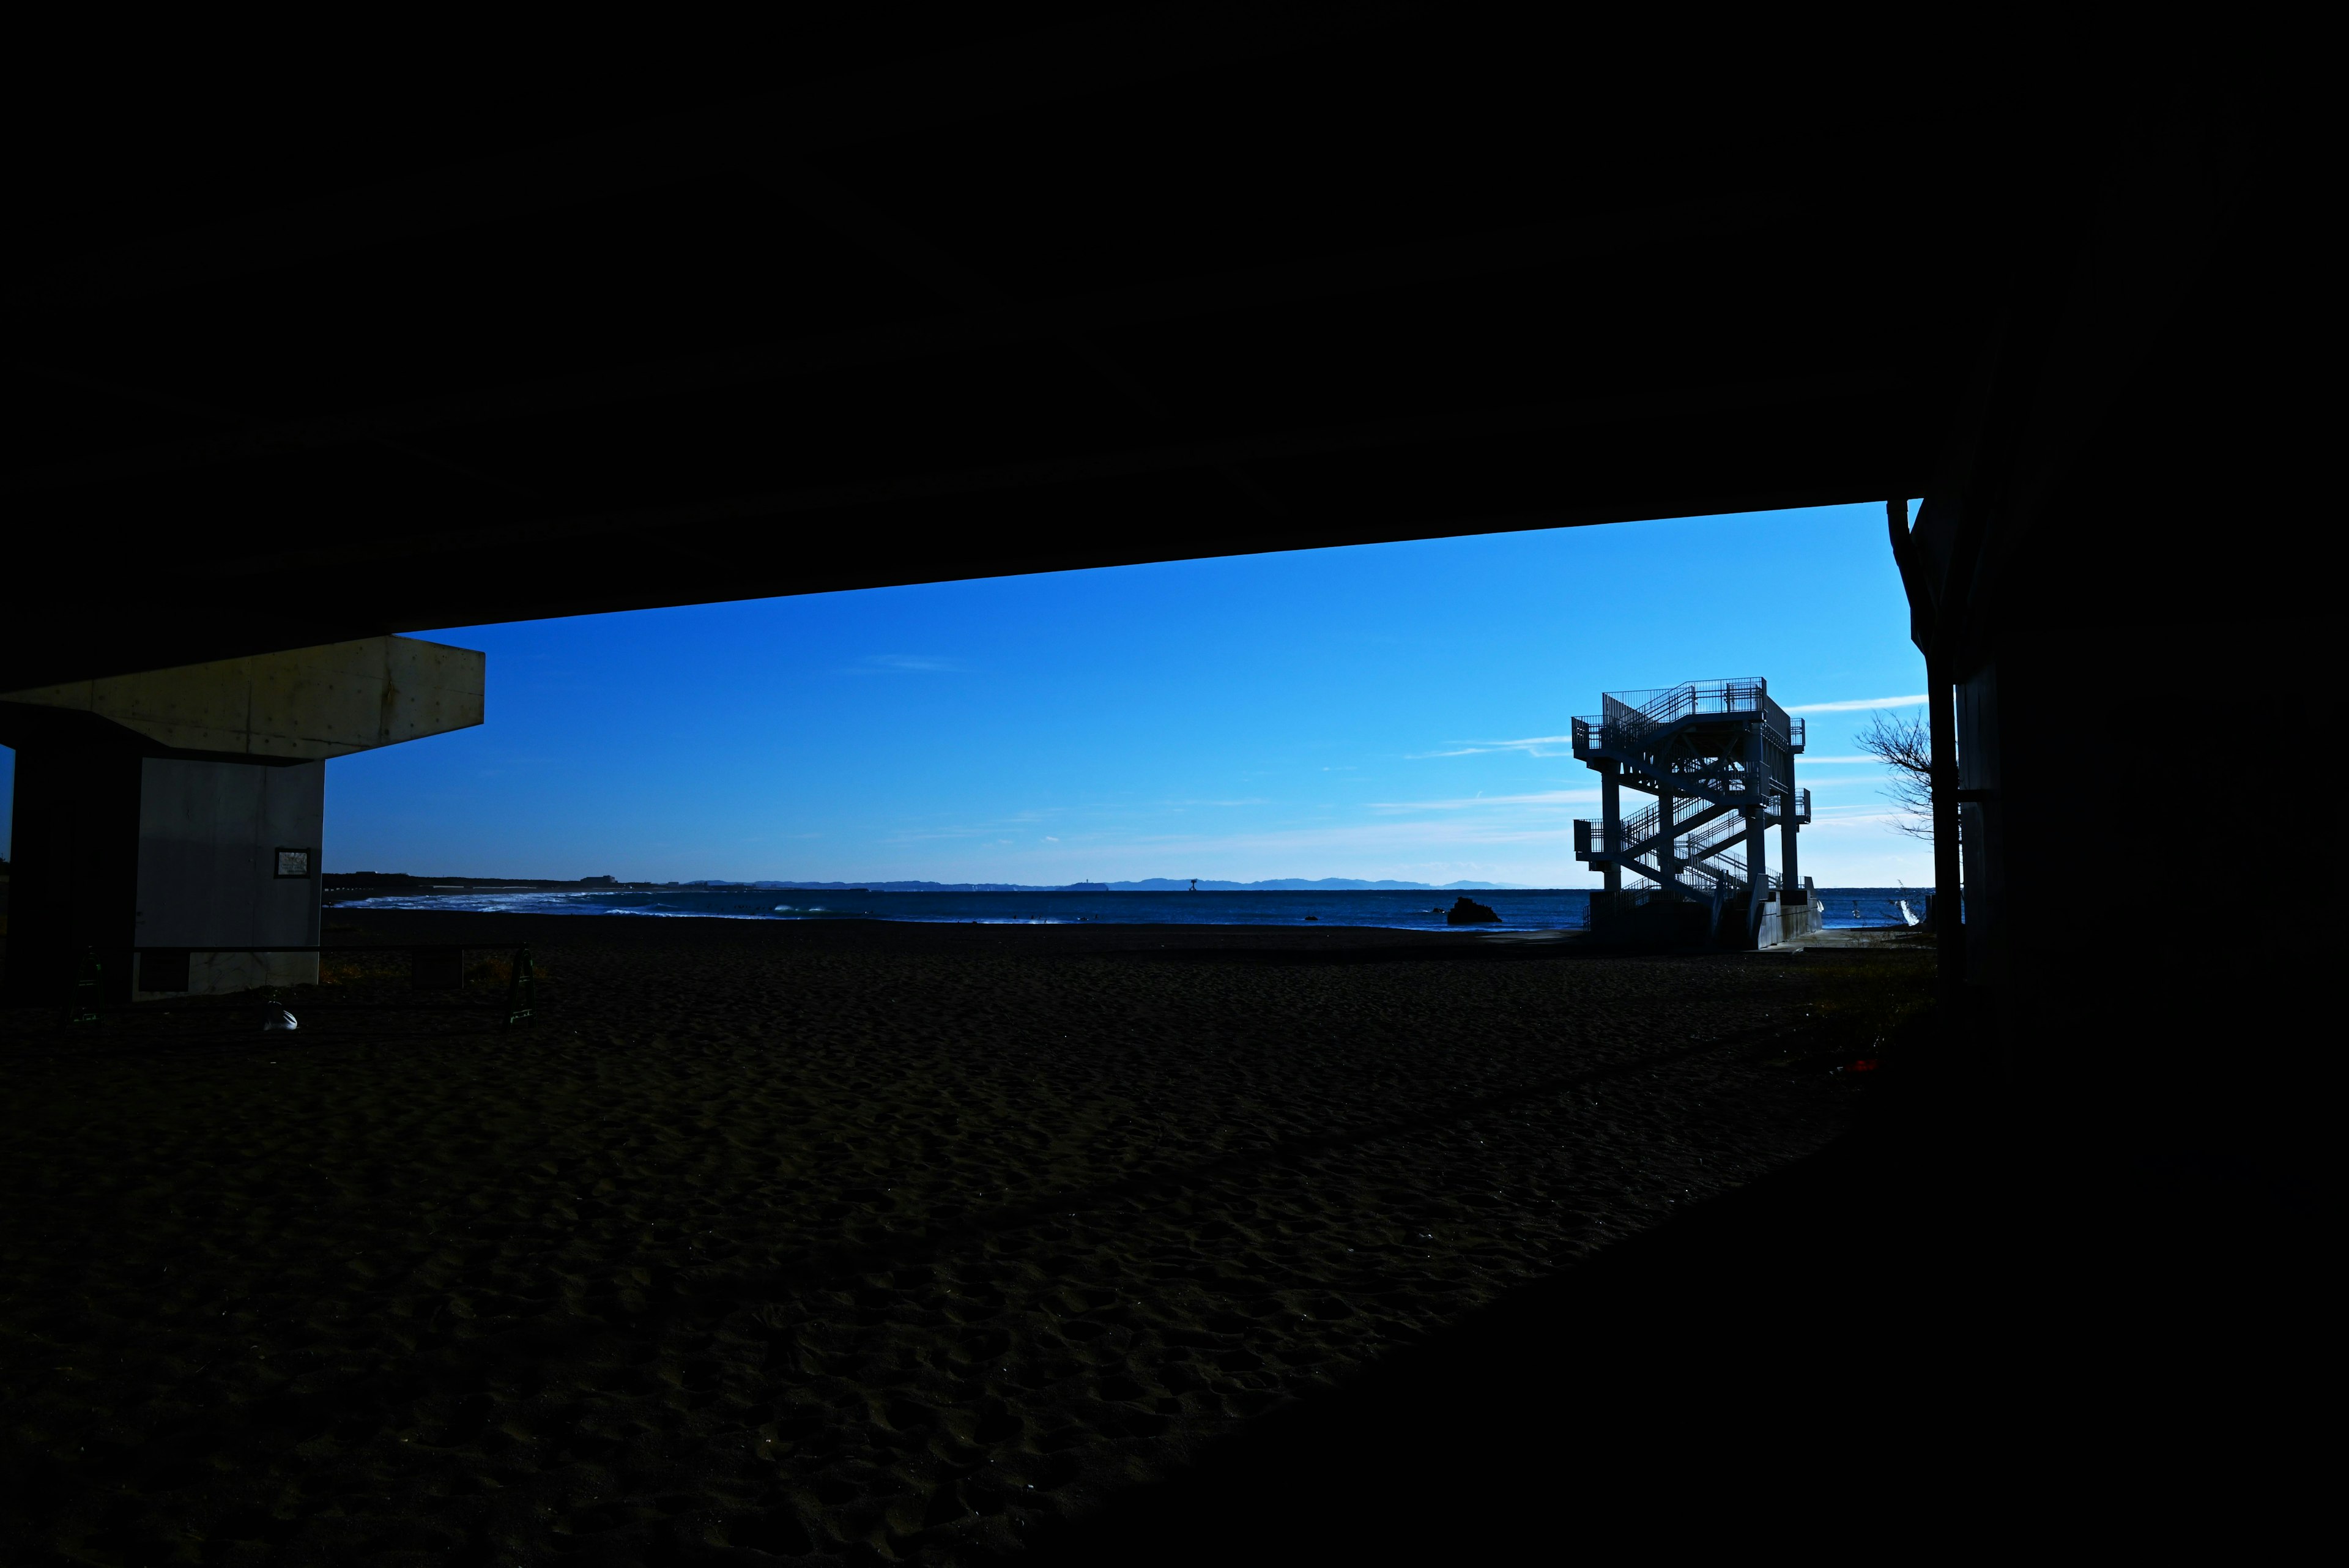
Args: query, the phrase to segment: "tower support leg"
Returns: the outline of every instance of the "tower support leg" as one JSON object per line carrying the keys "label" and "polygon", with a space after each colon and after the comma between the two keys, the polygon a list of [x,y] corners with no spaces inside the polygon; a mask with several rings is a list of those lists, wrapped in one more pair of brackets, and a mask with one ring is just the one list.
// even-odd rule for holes
{"label": "tower support leg", "polygon": [[1681,891],[1677,862],[1674,855],[1675,838],[1673,828],[1676,801],[1669,785],[1660,785],[1658,793],[1659,829],[1661,840],[1657,855],[1657,864],[1665,889],[1676,894]]}
{"label": "tower support leg", "polygon": [[[1603,846],[1610,855],[1620,855],[1622,845],[1619,778],[1619,763],[1610,759],[1600,763]],[[1602,869],[1604,892],[1611,898],[1621,892],[1621,867],[1619,860],[1610,858],[1604,862]]]}
{"label": "tower support leg", "polygon": [[1744,853],[1747,863],[1748,890],[1748,909],[1746,912],[1746,941],[1749,946],[1757,941],[1766,899],[1768,879],[1765,858],[1766,833],[1764,812],[1759,806],[1747,809]]}

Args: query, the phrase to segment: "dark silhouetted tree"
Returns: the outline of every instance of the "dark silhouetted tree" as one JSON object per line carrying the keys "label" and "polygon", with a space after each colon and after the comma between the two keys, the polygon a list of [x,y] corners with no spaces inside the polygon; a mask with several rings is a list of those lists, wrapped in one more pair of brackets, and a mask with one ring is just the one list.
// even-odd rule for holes
{"label": "dark silhouetted tree", "polygon": [[1930,843],[1934,837],[1933,826],[1930,733],[1921,711],[1903,718],[1878,711],[1856,739],[1861,751],[1889,765],[1891,784],[1882,793],[1900,809],[1896,825],[1902,832]]}

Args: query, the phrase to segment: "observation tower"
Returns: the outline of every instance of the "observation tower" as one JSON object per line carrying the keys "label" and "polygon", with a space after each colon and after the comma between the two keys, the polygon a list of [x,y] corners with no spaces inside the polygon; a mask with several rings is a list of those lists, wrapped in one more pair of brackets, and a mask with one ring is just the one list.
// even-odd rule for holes
{"label": "observation tower", "polygon": [[[1791,937],[1816,928],[1805,881],[1798,877],[1797,829],[1811,820],[1809,792],[1795,785],[1794,758],[1805,749],[1805,725],[1768,697],[1765,680],[1754,678],[1689,682],[1662,690],[1603,693],[1601,714],[1572,720],[1572,752],[1601,775],[1602,818],[1575,822],[1575,858],[1600,868],[1606,893],[1594,901],[1594,928],[1616,925],[1633,909],[1653,904],[1710,906],[1707,935],[1719,940],[1725,916],[1734,914],[1740,945]],[[1781,829],[1781,871],[1773,877],[1764,866],[1764,833],[1774,824]],[[1625,815],[1621,796],[1626,788],[1653,796],[1652,804]],[[1659,921],[1659,930],[1677,932],[1691,921],[1674,913]],[[1625,873],[1639,880],[1627,889]]]}

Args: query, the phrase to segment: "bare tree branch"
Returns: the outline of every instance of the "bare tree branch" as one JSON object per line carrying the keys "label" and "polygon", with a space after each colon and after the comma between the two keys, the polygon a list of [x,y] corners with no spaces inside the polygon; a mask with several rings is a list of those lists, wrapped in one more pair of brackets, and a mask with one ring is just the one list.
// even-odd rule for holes
{"label": "bare tree branch", "polygon": [[1867,729],[1856,737],[1860,750],[1888,765],[1892,770],[1890,785],[1882,793],[1900,808],[1902,818],[1895,824],[1900,831],[1930,843],[1933,838],[1931,752],[1930,733],[1921,711],[1905,718],[1877,711]]}

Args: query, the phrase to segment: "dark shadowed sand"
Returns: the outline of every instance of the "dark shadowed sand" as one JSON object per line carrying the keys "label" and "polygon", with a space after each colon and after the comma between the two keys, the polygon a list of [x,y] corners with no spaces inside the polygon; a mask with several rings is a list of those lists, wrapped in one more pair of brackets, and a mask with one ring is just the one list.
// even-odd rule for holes
{"label": "dark shadowed sand", "polygon": [[1344,929],[937,927],[334,912],[341,940],[530,940],[545,975],[535,1027],[499,1033],[481,1015],[321,1011],[316,1001],[408,1001],[401,984],[354,977],[294,1001],[301,1033],[262,1035],[248,1008],[124,1020],[71,1037],[31,1012],[6,1021],[7,1204],[0,1226],[8,1468],[30,1484],[7,1504],[11,1549],[98,1563],[961,1562],[988,1556],[1184,1464],[1221,1437],[1686,1206],[1820,1148],[1849,1116],[1843,1081],[1786,1064],[1825,959],[1597,957],[1565,945]]}

